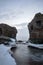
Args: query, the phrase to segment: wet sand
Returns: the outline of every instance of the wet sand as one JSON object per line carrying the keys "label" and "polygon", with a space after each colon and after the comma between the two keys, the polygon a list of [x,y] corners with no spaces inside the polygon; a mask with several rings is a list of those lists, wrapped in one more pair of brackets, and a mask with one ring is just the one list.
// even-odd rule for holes
{"label": "wet sand", "polygon": [[27,45],[22,44],[18,44],[16,49],[13,48],[12,50],[13,52],[13,56],[12,54],[13,58],[15,58],[17,65],[43,65],[43,62],[38,62],[40,61],[36,62],[38,61],[33,61],[29,54],[30,52],[28,47],[27,46]]}

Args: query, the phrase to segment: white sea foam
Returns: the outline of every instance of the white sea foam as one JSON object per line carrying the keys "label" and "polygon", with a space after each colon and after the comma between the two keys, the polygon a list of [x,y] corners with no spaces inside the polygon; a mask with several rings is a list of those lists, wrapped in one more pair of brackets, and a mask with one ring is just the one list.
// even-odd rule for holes
{"label": "white sea foam", "polygon": [[29,43],[28,46],[37,47],[35,48],[43,49],[43,44],[41,44]]}
{"label": "white sea foam", "polygon": [[7,47],[2,44],[0,46],[0,65],[16,65],[15,59],[12,58],[8,51],[8,49],[12,48],[11,47]]}

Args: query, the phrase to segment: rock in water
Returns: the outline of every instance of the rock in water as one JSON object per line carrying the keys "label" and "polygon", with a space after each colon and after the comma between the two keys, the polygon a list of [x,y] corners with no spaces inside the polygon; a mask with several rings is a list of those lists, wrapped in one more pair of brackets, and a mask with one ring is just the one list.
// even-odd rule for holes
{"label": "rock in water", "polygon": [[39,13],[37,13],[34,17],[32,21],[28,24],[28,28],[30,35],[30,41],[34,43],[43,43],[43,14]]}
{"label": "rock in water", "polygon": [[0,37],[1,35],[13,38],[17,39],[16,38],[17,31],[16,27],[12,27],[6,24],[1,23],[0,26]]}

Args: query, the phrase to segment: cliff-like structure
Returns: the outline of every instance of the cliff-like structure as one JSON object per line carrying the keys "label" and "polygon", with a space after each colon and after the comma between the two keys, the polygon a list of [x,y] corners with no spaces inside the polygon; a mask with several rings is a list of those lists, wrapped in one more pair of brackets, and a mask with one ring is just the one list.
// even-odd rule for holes
{"label": "cliff-like structure", "polygon": [[39,13],[37,13],[34,17],[32,21],[28,24],[28,28],[30,35],[30,41],[36,43],[43,43],[43,14]]}
{"label": "cliff-like structure", "polygon": [[9,37],[16,39],[17,30],[16,27],[12,27],[6,24],[0,24],[0,36],[3,36],[1,35]]}

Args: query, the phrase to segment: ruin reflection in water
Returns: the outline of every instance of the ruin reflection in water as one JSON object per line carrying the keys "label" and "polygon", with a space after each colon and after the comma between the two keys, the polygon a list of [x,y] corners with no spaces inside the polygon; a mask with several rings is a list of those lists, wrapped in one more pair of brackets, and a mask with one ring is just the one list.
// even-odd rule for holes
{"label": "ruin reflection in water", "polygon": [[30,50],[29,55],[29,64],[32,65],[43,65],[43,50],[34,48],[29,48],[29,52]]}

